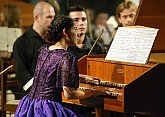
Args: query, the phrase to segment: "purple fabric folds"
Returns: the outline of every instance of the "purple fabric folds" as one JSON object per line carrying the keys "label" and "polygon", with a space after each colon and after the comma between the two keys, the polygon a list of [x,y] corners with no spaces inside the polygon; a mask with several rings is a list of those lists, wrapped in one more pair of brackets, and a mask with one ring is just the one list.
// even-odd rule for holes
{"label": "purple fabric folds", "polygon": [[23,97],[20,102],[18,106],[14,117],[83,117],[80,115],[75,113],[69,109],[68,109],[60,104],[61,103],[51,101],[49,100],[32,99],[27,95]]}
{"label": "purple fabric folds", "polygon": [[76,57],[70,53],[65,50],[61,49],[49,50],[47,46],[45,44],[44,46],[40,48],[39,52],[38,59],[34,75],[34,79],[32,87],[28,95],[24,96],[21,100],[19,104],[15,113],[15,117],[82,117],[78,114],[76,114],[72,111],[61,105],[62,101],[62,97],[61,95],[63,90],[63,86],[66,86],[72,88],[78,88],[79,86],[79,78],[77,62]]}

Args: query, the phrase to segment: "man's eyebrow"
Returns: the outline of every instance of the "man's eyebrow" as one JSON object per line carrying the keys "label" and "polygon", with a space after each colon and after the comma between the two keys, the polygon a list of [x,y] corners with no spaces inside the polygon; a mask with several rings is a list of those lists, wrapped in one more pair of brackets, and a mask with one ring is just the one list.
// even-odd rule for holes
{"label": "man's eyebrow", "polygon": [[87,17],[82,17],[82,19],[87,19]]}
{"label": "man's eyebrow", "polygon": [[125,17],[130,15],[124,15],[121,17]]}
{"label": "man's eyebrow", "polygon": [[73,18],[76,19],[81,19],[79,18]]}

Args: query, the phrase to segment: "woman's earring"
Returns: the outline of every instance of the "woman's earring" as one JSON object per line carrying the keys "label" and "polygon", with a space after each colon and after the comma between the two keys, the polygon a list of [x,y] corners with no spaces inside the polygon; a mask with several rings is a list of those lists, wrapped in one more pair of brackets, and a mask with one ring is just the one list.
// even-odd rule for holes
{"label": "woman's earring", "polygon": [[69,37],[67,36],[66,35],[66,40],[69,41],[70,41]]}

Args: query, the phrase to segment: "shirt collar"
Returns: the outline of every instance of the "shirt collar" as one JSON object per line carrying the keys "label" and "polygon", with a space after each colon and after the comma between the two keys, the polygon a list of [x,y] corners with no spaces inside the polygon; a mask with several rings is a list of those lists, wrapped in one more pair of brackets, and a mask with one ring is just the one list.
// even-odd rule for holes
{"label": "shirt collar", "polygon": [[83,48],[90,49],[92,48],[91,40],[86,34],[85,36],[85,40],[84,38],[83,44],[85,44]]}

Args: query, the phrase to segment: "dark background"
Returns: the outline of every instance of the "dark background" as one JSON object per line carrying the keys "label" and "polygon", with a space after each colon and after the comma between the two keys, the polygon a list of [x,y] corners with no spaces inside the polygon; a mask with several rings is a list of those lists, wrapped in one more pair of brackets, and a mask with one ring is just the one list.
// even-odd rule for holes
{"label": "dark background", "polygon": [[[61,10],[60,13],[63,14],[66,9],[70,6],[76,5],[80,5],[84,7],[85,8],[87,8],[94,9],[95,13],[96,14],[101,11],[108,12],[110,16],[113,15],[115,15],[115,10],[118,4],[122,2],[123,1],[125,0],[57,0],[60,5]],[[23,0],[21,1],[29,2],[33,4],[34,4],[40,0]]]}

